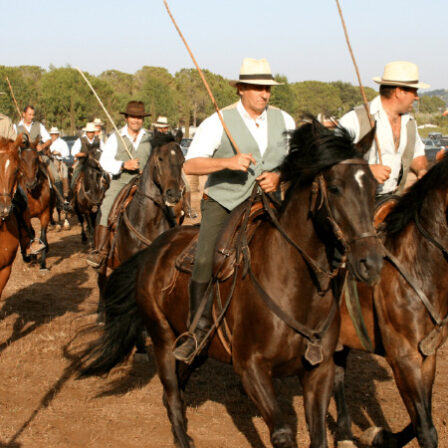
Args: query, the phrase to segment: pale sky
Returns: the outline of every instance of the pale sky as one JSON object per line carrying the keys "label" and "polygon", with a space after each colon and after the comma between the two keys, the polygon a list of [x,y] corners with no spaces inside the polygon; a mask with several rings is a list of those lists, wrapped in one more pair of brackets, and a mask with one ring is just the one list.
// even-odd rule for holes
{"label": "pale sky", "polygon": [[[0,66],[37,65],[47,69],[51,63],[57,67],[71,65],[97,75],[108,69],[116,69],[128,73],[134,73],[144,65],[165,67],[173,74],[181,68],[192,68],[193,64],[164,7],[162,0],[94,0],[43,0],[39,2],[28,0],[0,0],[2,23],[0,30],[1,43]],[[335,0],[168,0],[169,7],[201,67],[228,78],[237,78],[243,57],[267,58],[274,74],[286,75],[290,82],[309,80],[357,82],[355,72],[346,44]],[[396,60],[407,60],[417,63],[420,68],[420,80],[431,84],[431,89],[448,88],[448,0],[340,0],[351,41],[364,84],[373,87],[372,77],[381,76],[385,63]]]}

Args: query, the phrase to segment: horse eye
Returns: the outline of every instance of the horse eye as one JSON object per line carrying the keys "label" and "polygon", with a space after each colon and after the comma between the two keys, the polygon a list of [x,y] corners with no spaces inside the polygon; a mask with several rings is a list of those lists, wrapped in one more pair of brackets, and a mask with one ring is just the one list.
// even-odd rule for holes
{"label": "horse eye", "polygon": [[329,185],[328,187],[328,191],[333,194],[339,194],[340,192],[340,188],[338,186],[334,185]]}
{"label": "horse eye", "polygon": [[163,159],[161,156],[158,156],[158,159],[160,162],[164,160]]}

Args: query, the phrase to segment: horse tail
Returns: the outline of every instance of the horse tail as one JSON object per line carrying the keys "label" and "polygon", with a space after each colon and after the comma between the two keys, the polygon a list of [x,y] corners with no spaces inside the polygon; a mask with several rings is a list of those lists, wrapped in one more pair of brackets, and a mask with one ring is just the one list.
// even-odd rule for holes
{"label": "horse tail", "polygon": [[131,353],[142,328],[143,322],[138,312],[136,300],[136,280],[140,264],[141,253],[137,253],[113,271],[106,284],[103,297],[104,297],[106,322],[101,336],[90,344],[80,356],[81,368],[78,378],[90,376],[98,376],[106,374],[114,367],[128,358]]}

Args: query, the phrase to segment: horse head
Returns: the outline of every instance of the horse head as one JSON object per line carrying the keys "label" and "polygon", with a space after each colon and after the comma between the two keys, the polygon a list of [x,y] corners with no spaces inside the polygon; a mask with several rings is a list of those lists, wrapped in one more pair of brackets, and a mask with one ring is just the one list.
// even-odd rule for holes
{"label": "horse head", "polygon": [[178,203],[182,197],[183,191],[185,187],[182,177],[182,166],[184,162],[184,158],[180,146],[171,133],[166,134],[156,133],[152,141],[152,151],[144,172],[143,176],[147,175],[157,187],[162,197],[164,203],[168,206],[172,206]]}
{"label": "horse head", "polygon": [[37,138],[34,142],[29,142],[28,138],[24,138],[21,145],[20,158],[20,162],[21,182],[25,189],[32,190],[35,188],[38,182],[39,165],[40,163],[39,154],[37,150],[38,140]]}
{"label": "horse head", "polygon": [[[374,137],[375,128],[356,146],[345,129],[339,127],[334,131],[326,128],[313,118],[298,129],[291,136],[291,150],[282,167],[282,177],[286,180],[294,180],[293,185],[301,187],[311,183],[310,214],[314,221],[317,233],[326,246],[329,259],[334,259],[334,255],[338,253],[346,258],[349,269],[358,281],[373,283],[379,278],[383,260],[383,249],[373,226],[373,218],[376,188],[377,184],[367,163],[363,158],[364,152],[370,147]],[[288,196],[294,191],[294,187]]]}
{"label": "horse head", "polygon": [[84,165],[82,171],[84,174],[83,178],[84,186],[84,191],[89,201],[93,207],[98,207],[101,203],[104,197],[106,191],[109,187],[110,180],[108,176],[94,156],[90,155],[79,161]]}
{"label": "horse head", "polygon": [[19,148],[22,142],[22,134],[20,134],[15,141],[3,138],[0,138],[0,217],[2,220],[9,216],[12,209],[12,199],[16,191],[18,182],[20,160],[19,157]]}

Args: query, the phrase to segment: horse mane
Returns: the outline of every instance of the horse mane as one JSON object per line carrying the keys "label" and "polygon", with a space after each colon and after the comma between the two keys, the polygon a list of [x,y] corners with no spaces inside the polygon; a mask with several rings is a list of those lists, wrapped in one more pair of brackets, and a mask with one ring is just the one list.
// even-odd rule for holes
{"label": "horse mane", "polygon": [[289,145],[290,149],[280,168],[282,180],[287,181],[294,180],[301,184],[306,184],[311,182],[318,173],[344,160],[352,158],[362,158],[363,156],[354,145],[353,140],[349,133],[344,128],[339,127],[335,130],[328,129],[320,123],[313,117],[308,117],[307,122],[289,134],[290,138]]}
{"label": "horse mane", "polygon": [[8,139],[4,137],[0,137],[0,150],[9,150],[10,148],[9,144],[14,143],[14,140]]}
{"label": "horse mane", "polygon": [[443,159],[437,163],[419,180],[413,185],[407,193],[402,196],[397,204],[385,220],[385,232],[389,235],[398,234],[407,224],[414,219],[415,213],[419,213],[425,199],[433,190],[442,189],[448,189],[448,157],[446,154]]}
{"label": "horse mane", "polygon": [[173,141],[175,141],[175,137],[173,136],[171,132],[163,133],[159,132],[155,132],[151,140],[151,144],[152,148],[154,148],[162,146]]}

